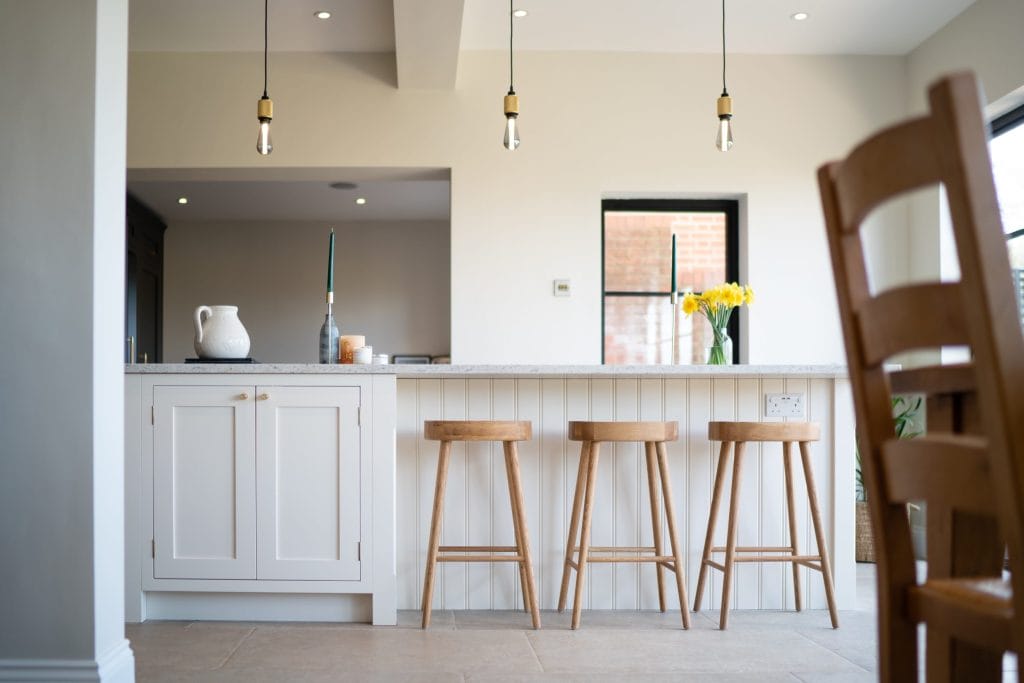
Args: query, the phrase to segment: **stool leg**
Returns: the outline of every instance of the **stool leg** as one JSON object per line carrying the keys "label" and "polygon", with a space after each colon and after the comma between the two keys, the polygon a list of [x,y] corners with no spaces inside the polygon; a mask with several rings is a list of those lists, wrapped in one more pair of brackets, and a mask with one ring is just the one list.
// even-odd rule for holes
{"label": "stool leg", "polygon": [[[783,457],[785,488],[787,503],[788,527],[789,525],[791,554],[794,556],[798,555],[798,535],[795,510],[791,449],[791,442],[783,442]],[[795,607],[798,612],[802,610],[802,598],[799,574],[800,566],[793,561],[792,566]]]}
{"label": "stool leg", "polygon": [[816,488],[813,477],[809,448],[807,442],[800,441],[799,445],[815,534],[825,587],[826,596],[833,628],[839,628],[838,616],[835,602],[834,589],[831,566],[822,524]]}
{"label": "stool leg", "polygon": [[600,442],[591,442],[589,451],[585,497],[581,529],[581,536],[577,570],[571,628],[578,630],[582,605],[582,596],[585,579],[590,542],[592,516],[594,501],[596,480],[600,446]]}
{"label": "stool leg", "polygon": [[591,443],[584,441],[582,444],[569,530],[558,606],[558,611],[563,612],[566,606],[571,568],[569,563],[573,560],[583,502]]}
{"label": "stool leg", "polygon": [[519,564],[521,569],[525,569],[525,578],[524,603],[531,612],[534,629],[539,629],[541,625],[537,594],[529,543],[528,528],[525,519],[525,504],[522,490],[517,450],[515,442],[507,442],[503,443],[509,480],[511,485],[513,504],[513,520],[517,531],[517,552],[522,558]]}
{"label": "stool leg", "polygon": [[[654,442],[645,442],[647,476],[652,522],[653,539],[656,556],[663,556],[663,549],[661,530],[661,524],[658,500],[656,449]],[[655,564],[660,612],[665,612],[666,608],[664,588],[663,567],[660,562]]]}
{"label": "stool leg", "polygon": [[738,509],[740,489],[742,459],[746,443],[741,441],[735,444],[734,462],[727,536],[727,542],[721,606],[720,629],[724,631],[727,627],[729,607],[735,564],[735,550],[737,542],[738,522]]}
{"label": "stool leg", "polygon": [[686,592],[683,554],[676,527],[676,519],[671,489],[670,478],[667,461],[666,447],[664,442],[656,442],[656,448],[669,533],[674,559],[674,568],[683,627],[685,629],[689,629],[691,625],[690,614]]}
{"label": "stool leg", "polygon": [[694,611],[699,611],[701,606],[705,583],[709,567],[707,563],[712,560],[713,537],[719,511],[726,473],[732,446],[732,442],[722,442],[715,479],[707,529],[701,563],[699,572],[694,604]]}
{"label": "stool leg", "polygon": [[[508,453],[507,446],[509,442],[503,442],[503,449],[507,484],[509,493],[510,507],[512,515],[514,538],[517,554],[522,554],[522,547],[519,522],[520,514],[513,484],[513,475],[507,455]],[[524,611],[531,612],[530,595],[528,586],[525,565],[521,562],[517,562],[524,607]]]}
{"label": "stool leg", "polygon": [[446,479],[451,446],[451,441],[441,441],[436,477],[430,534],[428,544],[428,552],[422,600],[422,628],[427,628],[430,623],[434,578],[441,532],[441,527]]}

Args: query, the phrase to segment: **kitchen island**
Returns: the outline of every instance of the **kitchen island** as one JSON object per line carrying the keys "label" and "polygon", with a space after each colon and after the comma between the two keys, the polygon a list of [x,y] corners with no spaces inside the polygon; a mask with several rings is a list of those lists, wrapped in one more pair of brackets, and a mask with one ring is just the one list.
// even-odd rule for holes
{"label": "kitchen island", "polygon": [[[533,440],[520,444],[522,474],[541,608],[556,607],[579,445],[567,440],[568,420],[678,420],[681,438],[667,446],[691,595],[696,582],[718,450],[706,437],[707,421],[805,419],[820,423],[822,436],[811,448],[841,610],[855,603],[854,534],[854,425],[852,401],[843,366],[483,366],[199,365],[126,365],[127,610],[129,622],[155,618],[354,620],[393,624],[395,609],[419,609],[438,446],[422,438],[422,423],[429,419],[516,419],[533,421]],[[449,473],[442,544],[509,545],[512,531],[500,444],[455,444]],[[607,448],[599,473],[592,542],[596,545],[650,545],[649,507],[640,447],[632,443]],[[784,545],[788,537],[780,444],[752,444],[746,457],[739,529],[739,545]],[[448,563],[441,568],[434,593],[436,609],[510,609],[522,603],[514,566]],[[653,569],[634,565],[591,565],[584,609],[657,609],[657,589]],[[794,606],[789,566],[776,563],[739,565],[732,594],[737,609],[785,609]],[[803,418],[766,417],[767,394],[802,394]],[[812,553],[815,546],[801,481],[796,481],[800,549]],[[207,459],[188,455],[212,443],[181,427],[192,418],[196,430],[213,429],[220,463],[211,474]],[[820,577],[802,568],[806,606],[816,609],[826,606]],[[717,604],[721,578],[715,571],[704,608]],[[228,570],[195,564],[196,558],[235,562]],[[204,511],[204,519],[187,517],[188,504]],[[198,534],[192,550],[184,540],[190,527]],[[308,448],[314,456],[300,461],[290,454]],[[182,488],[190,475],[198,484]]]}

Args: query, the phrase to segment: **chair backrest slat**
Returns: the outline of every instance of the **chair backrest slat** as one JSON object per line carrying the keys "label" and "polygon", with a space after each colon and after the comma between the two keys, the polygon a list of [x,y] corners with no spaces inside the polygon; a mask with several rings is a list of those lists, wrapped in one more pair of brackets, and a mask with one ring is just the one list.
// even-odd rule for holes
{"label": "chair backrest slat", "polygon": [[873,136],[853,150],[845,160],[835,178],[844,232],[856,231],[865,217],[877,206],[896,195],[938,182],[940,178],[936,155],[930,154],[934,133],[931,117],[924,117],[896,125]]}
{"label": "chair backrest slat", "polygon": [[991,489],[986,440],[972,436],[945,436],[924,436],[913,439],[893,439],[882,445],[882,462],[887,498],[893,503],[911,503],[929,498],[937,499],[954,508],[977,513],[996,514],[996,505]]}
{"label": "chair backrest slat", "polygon": [[[918,349],[969,344],[968,331],[960,298],[960,287],[958,283],[926,283],[906,286],[886,291],[864,301],[857,312],[858,332],[862,339],[865,364],[874,366],[901,352]],[[927,311],[929,315],[917,315],[917,311]]]}

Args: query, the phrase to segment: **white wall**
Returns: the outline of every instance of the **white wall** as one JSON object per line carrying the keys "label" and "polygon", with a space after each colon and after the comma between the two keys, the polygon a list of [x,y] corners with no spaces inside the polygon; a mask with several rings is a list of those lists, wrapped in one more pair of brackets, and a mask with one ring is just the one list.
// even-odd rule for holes
{"label": "white wall", "polygon": [[[250,355],[262,362],[318,362],[318,335],[326,312],[325,293],[329,226],[320,223],[183,223],[170,224],[165,234],[164,362],[179,362],[194,355],[192,314],[197,305],[235,304],[252,341]],[[369,222],[336,225],[335,315],[341,334],[364,334],[377,353],[407,353],[448,354],[450,347],[450,242],[447,222]]]}
{"label": "white wall", "polygon": [[[130,58],[129,167],[380,166],[450,167],[452,171],[451,263],[453,360],[457,362],[600,362],[600,201],[603,195],[741,196],[746,198],[746,277],[759,292],[750,316],[750,362],[836,362],[843,356],[815,173],[821,162],[844,155],[856,140],[905,114],[905,61],[898,57],[733,56],[728,79],[735,106],[736,147],[726,155],[714,150],[715,102],[721,87],[718,59],[711,55],[528,53],[518,56],[516,87],[521,96],[523,148],[511,155],[500,144],[506,58],[502,53],[466,53],[461,56],[458,90],[451,92],[395,90],[393,57],[383,55],[279,54],[271,56],[271,92],[276,104],[274,155],[262,159],[251,148],[262,63],[257,54],[134,54]],[[551,279],[571,278],[575,292],[571,298],[552,297]],[[166,92],[176,92],[183,107],[166,108]]]}
{"label": "white wall", "polygon": [[[970,7],[908,55],[908,110],[912,113],[927,111],[927,87],[943,73],[971,68],[982,82],[990,113],[994,116],[1024,101],[1024,40],[1020,39],[1024,25],[1024,3],[1019,0],[977,0]],[[956,276],[955,257],[951,230],[938,189],[916,195],[911,206],[912,240],[913,248],[910,252],[909,270],[917,280]]]}
{"label": "white wall", "polygon": [[123,626],[123,382],[122,375],[127,56],[127,0],[49,0],[34,3],[0,0],[0,120],[0,144],[4,161],[0,169],[0,350],[0,516],[0,678],[11,680],[134,680],[134,668]]}

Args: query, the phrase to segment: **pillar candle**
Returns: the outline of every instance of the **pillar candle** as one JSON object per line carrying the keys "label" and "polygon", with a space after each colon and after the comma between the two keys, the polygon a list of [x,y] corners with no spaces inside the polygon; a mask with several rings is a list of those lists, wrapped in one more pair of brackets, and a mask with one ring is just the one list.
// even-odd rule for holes
{"label": "pillar candle", "polygon": [[355,349],[365,346],[365,336],[361,335],[341,335],[339,345],[340,363],[346,364],[350,364],[354,363],[354,353]]}

